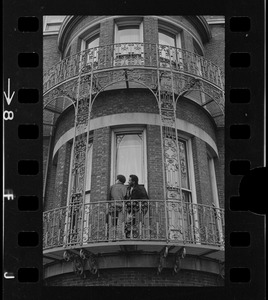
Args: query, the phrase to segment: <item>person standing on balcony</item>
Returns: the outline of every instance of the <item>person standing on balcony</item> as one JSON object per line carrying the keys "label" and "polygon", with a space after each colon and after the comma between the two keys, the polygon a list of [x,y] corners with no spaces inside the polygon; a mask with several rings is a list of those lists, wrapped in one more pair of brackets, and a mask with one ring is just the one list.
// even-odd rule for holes
{"label": "person standing on balcony", "polygon": [[126,203],[127,212],[125,228],[125,233],[127,238],[131,238],[131,231],[132,233],[132,237],[137,238],[139,235],[139,224],[141,223],[144,230],[145,222],[145,216],[148,210],[148,201],[134,201],[141,199],[149,199],[148,195],[144,186],[138,184],[138,177],[135,175],[130,175],[128,180],[129,185],[127,189],[127,199],[132,201]]}
{"label": "person standing on balcony", "polygon": [[123,204],[121,200],[125,200],[127,195],[127,186],[123,184],[127,181],[124,175],[117,175],[116,183],[110,187],[110,200],[114,202],[109,205],[109,219],[108,223],[109,229],[109,238],[115,239],[118,238],[122,238],[123,231],[122,227],[123,217],[122,208]]}

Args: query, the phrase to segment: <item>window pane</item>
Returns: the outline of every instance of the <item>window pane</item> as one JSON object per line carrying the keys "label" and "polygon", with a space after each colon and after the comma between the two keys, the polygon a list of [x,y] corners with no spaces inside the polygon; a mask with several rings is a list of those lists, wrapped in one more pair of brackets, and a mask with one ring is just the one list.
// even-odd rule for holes
{"label": "window pane", "polygon": [[94,36],[93,38],[89,39],[86,43],[86,49],[95,48],[93,47],[98,47],[99,45],[99,36]]}
{"label": "window pane", "polygon": [[135,28],[121,29],[119,27],[118,32],[118,42],[121,43],[136,42],[140,42],[140,32],[139,28]]}
{"label": "window pane", "polygon": [[180,160],[181,174],[181,179],[182,187],[188,189],[190,189],[189,184],[189,180],[188,171],[187,162],[186,145],[184,141],[179,141]]}
{"label": "window pane", "polygon": [[186,144],[184,141],[178,141],[179,151],[181,178],[179,178],[178,165],[178,160],[177,147],[176,143],[173,139],[166,137],[165,140],[165,155],[166,167],[167,185],[171,187],[176,187],[180,186],[180,179],[182,188],[190,189],[189,184],[188,167],[187,163]]}
{"label": "window pane", "polygon": [[116,175],[121,174],[127,178],[131,174],[137,175],[139,179],[139,183],[144,183],[143,160],[143,150],[142,136],[139,134],[128,134],[126,135],[117,135],[116,138],[117,149],[116,150]]}
{"label": "window pane", "polygon": [[160,32],[159,33],[159,44],[172,46],[175,47],[175,36],[170,35]]}

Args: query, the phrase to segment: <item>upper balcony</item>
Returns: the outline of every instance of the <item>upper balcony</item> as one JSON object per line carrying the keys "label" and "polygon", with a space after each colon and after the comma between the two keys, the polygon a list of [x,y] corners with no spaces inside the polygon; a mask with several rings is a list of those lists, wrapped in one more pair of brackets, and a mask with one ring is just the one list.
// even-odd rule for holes
{"label": "upper balcony", "polygon": [[44,108],[49,110],[49,105],[47,105],[61,96],[68,97],[74,103],[80,98],[92,96],[92,99],[104,90],[121,88],[144,87],[152,91],[155,97],[158,98],[161,92],[172,92],[177,100],[181,96],[187,97],[208,111],[218,126],[223,126],[224,122],[224,75],[221,69],[210,61],[201,56],[183,49],[164,45],[149,43],[119,43],[91,48],[68,57],[64,59],[50,69],[44,75],[43,84]]}
{"label": "upper balcony", "polygon": [[136,247],[135,250],[146,251],[158,251],[167,246],[171,249],[175,249],[182,246],[187,247],[187,254],[198,255],[208,255],[208,257],[223,260],[224,240],[224,210],[211,206],[178,201],[179,200],[125,200],[123,201],[102,201],[83,204],[78,203],[44,212],[43,219],[43,248],[46,259],[61,259],[65,250],[86,249],[94,253],[118,252],[123,247]]}
{"label": "upper balcony", "polygon": [[[211,86],[220,91],[224,92],[224,76],[221,69],[210,61],[201,56],[183,49],[173,47],[165,45],[146,43],[121,43],[116,44],[101,46],[85,50],[74,55],[67,57],[54,66],[44,74],[43,87],[43,91],[44,95],[57,86],[73,79],[111,70],[120,69],[147,69],[158,71],[167,71],[173,74],[179,74],[191,77]],[[175,92],[179,93],[176,89],[176,85],[174,85]]]}

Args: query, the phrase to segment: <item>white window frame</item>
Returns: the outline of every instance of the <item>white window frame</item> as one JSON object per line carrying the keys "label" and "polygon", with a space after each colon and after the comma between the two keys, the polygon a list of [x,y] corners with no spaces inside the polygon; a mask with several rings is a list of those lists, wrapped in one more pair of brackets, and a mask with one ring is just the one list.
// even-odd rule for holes
{"label": "white window frame", "polygon": [[122,24],[119,22],[115,23],[115,28],[114,39],[115,43],[120,43],[119,39],[120,35],[119,31],[120,31],[119,27],[139,26],[139,41],[135,41],[138,43],[143,43],[143,23],[142,20],[139,24],[135,22],[136,23],[131,22]]}
{"label": "white window frame", "polygon": [[[68,191],[67,198],[67,207],[69,207],[70,203],[71,190],[72,180],[72,174],[73,158],[74,152],[73,150],[74,144],[72,141],[71,154],[69,172]],[[64,244],[68,243],[70,226],[69,220],[70,214],[69,210],[66,210],[69,212],[66,214],[65,223],[65,230],[67,233],[67,234],[64,238]],[[92,146],[92,155],[93,153],[93,135],[90,135],[89,138],[89,143],[92,143],[91,148]],[[87,190],[85,190],[85,199],[84,204],[86,204],[90,203],[90,197],[89,197],[89,201],[87,201],[86,194]],[[84,217],[84,226],[83,224],[84,228],[86,223],[87,225],[88,220],[85,219],[85,214]],[[92,174],[92,160],[93,154],[91,157],[91,172],[90,177]],[[90,185],[89,195],[90,195],[91,191],[91,187]],[[87,175],[86,173],[85,176]]]}
{"label": "white window frame", "polygon": [[[171,61],[175,63],[178,62],[182,68],[182,52],[179,50],[178,52],[177,49],[182,49],[182,43],[181,32],[178,28],[178,31],[175,31],[175,30],[168,27],[169,26],[159,24],[158,29],[158,42],[160,50],[162,44],[159,43],[159,33],[164,34],[167,36],[171,36],[170,35],[174,36],[174,40],[175,46],[171,45],[165,44],[163,45],[169,46],[171,46],[170,51],[171,49],[170,56],[172,57],[167,56],[163,48],[160,54],[160,60],[161,58],[168,61],[171,59]],[[175,51],[173,48],[171,47],[175,47]]]}
{"label": "white window frame", "polygon": [[[189,136],[179,131],[177,135],[178,141],[181,141],[185,142],[187,161],[187,166],[189,185],[189,189],[183,188],[181,187],[182,191],[187,191],[190,195],[190,202],[193,208],[197,206],[197,200],[196,189],[195,178],[194,165],[193,158],[192,141],[191,136]],[[194,213],[193,214],[192,225],[193,225],[197,228],[199,228],[198,214],[196,209],[193,209]],[[193,229],[192,231],[192,235],[195,239],[195,244],[200,244],[200,237],[198,232],[193,232]]]}
{"label": "white window frame", "polygon": [[[81,51],[83,51],[87,50],[86,47],[87,41],[95,37],[99,38],[100,40],[100,29],[98,28],[94,30],[93,30],[82,39],[81,44]],[[87,65],[93,63],[97,63],[98,61],[98,54],[99,44],[98,46],[93,48],[93,52],[89,51],[87,52],[86,63]]]}
{"label": "white window frame", "polygon": [[[139,184],[144,184],[145,189],[148,191],[148,180],[147,159],[147,140],[146,136],[147,136],[146,128],[142,126],[137,126],[133,127],[127,127],[115,128],[112,130],[111,147],[111,162],[110,185],[114,184],[116,179],[117,174],[116,173],[116,135],[123,134],[142,134],[143,148],[143,159],[144,165],[143,170],[144,174],[144,183],[139,182]],[[126,178],[126,183],[128,182],[128,178]],[[131,174],[125,174],[127,176]]]}
{"label": "white window frame", "polygon": [[[70,162],[69,173],[68,187],[68,191],[67,206],[71,205],[70,204],[70,197],[72,181],[72,174],[73,158],[74,152],[73,150],[74,144],[72,141],[71,154]],[[91,166],[91,176],[92,174],[92,166],[93,148],[93,137],[91,134],[89,138],[89,143],[92,143],[92,149]],[[87,191],[89,191],[90,194],[91,191],[91,185],[89,190],[85,190],[85,196]],[[85,201],[86,203],[86,198]]]}

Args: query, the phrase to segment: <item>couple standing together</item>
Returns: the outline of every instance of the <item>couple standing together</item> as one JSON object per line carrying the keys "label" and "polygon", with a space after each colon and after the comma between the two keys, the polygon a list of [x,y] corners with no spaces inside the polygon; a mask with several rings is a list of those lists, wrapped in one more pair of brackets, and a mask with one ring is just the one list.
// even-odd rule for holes
{"label": "couple standing together", "polygon": [[[138,223],[138,213],[141,207],[142,215],[145,215],[148,209],[148,205],[147,201],[143,201],[141,204],[137,201],[127,201],[125,206],[127,211],[123,212],[119,202],[119,207],[114,208],[111,214],[111,218],[110,222],[109,222],[114,229],[114,236],[120,235],[120,231],[124,230],[127,238],[131,237],[131,231],[134,238],[138,236],[137,222]],[[149,199],[148,195],[145,188],[141,185],[138,184],[138,177],[135,175],[130,175],[129,178],[128,185],[129,186],[125,185],[126,179],[124,175],[117,175],[117,179],[115,184],[111,186],[110,193],[110,200],[130,200]],[[123,221],[125,225],[123,229],[122,226]]]}
{"label": "couple standing together", "polygon": [[144,187],[138,184],[138,177],[135,175],[130,175],[129,177],[128,186],[125,185],[126,179],[124,175],[117,175],[117,179],[115,184],[111,186],[110,195],[110,199],[113,200],[121,200],[142,199],[149,199],[146,191]]}

